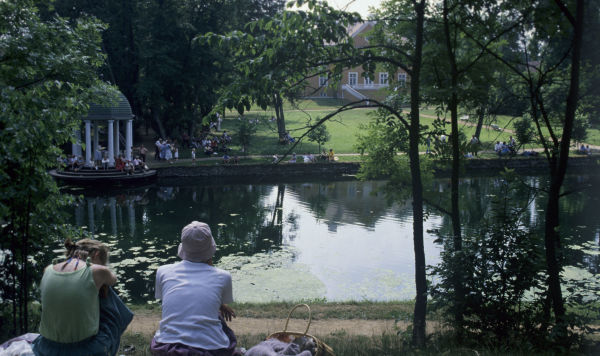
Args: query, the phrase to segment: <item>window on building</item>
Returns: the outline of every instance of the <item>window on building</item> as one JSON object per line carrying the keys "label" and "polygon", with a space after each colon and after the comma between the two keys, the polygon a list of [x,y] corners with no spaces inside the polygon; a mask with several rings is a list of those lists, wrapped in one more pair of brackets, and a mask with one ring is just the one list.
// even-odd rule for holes
{"label": "window on building", "polygon": [[357,84],[358,73],[356,72],[349,72],[348,75],[348,84],[351,86],[356,86]]}
{"label": "window on building", "polygon": [[405,87],[406,85],[406,73],[399,73],[398,76],[398,86],[401,87]]}
{"label": "window on building", "polygon": [[320,87],[327,86],[327,78],[328,80],[327,76],[319,76],[319,85]]}
{"label": "window on building", "polygon": [[369,86],[373,85],[373,81],[368,77],[366,75],[364,78],[364,82],[365,86]]}
{"label": "window on building", "polygon": [[389,84],[388,81],[388,73],[386,72],[382,72],[380,73],[379,74],[379,82],[381,85],[385,85]]}

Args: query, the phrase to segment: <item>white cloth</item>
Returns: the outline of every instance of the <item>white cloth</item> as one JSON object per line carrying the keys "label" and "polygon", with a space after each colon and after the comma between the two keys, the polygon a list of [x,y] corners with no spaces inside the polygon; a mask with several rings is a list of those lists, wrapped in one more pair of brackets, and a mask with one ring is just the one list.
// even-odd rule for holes
{"label": "white cloth", "polygon": [[155,336],[156,342],[167,343],[180,343],[190,346],[207,350],[215,350],[229,347],[229,339],[222,329],[221,322],[219,318],[219,309],[221,305],[233,302],[232,281],[230,273],[204,263],[196,263],[185,260],[180,262],[159,267],[157,271],[155,293],[156,299],[162,299],[162,318]]}
{"label": "white cloth", "polygon": [[35,356],[32,349],[31,345],[28,341],[24,340],[20,340],[12,343],[6,349],[0,350],[0,356]]}

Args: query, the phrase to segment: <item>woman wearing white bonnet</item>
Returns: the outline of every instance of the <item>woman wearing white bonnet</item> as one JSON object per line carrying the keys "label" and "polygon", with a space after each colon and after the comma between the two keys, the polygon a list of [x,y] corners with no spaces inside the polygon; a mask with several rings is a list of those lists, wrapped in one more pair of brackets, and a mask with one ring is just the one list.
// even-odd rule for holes
{"label": "woman wearing white bonnet", "polygon": [[234,332],[224,323],[236,315],[226,304],[233,302],[231,274],[213,266],[212,259],[216,251],[216,245],[209,226],[203,222],[193,221],[182,229],[178,255],[183,261],[159,267],[156,276],[155,298],[162,300],[162,316],[159,327],[151,343],[151,352],[155,355],[235,355],[239,354],[235,347],[237,343]]}

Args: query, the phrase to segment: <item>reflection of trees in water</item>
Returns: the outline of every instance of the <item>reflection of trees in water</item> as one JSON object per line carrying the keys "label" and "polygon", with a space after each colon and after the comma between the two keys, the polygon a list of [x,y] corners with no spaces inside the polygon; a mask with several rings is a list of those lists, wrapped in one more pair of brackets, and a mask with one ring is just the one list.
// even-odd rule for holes
{"label": "reflection of trees in water", "polygon": [[[292,239],[297,223],[297,217],[290,207],[284,210],[286,191],[296,196],[298,201],[313,212],[316,218],[331,224],[331,229],[336,229],[339,224],[358,224],[373,228],[381,218],[391,213],[403,222],[410,214],[410,199],[395,205],[389,205],[382,193],[376,193],[385,182],[346,182],[267,185],[191,185],[124,190],[111,193],[83,192],[84,196],[73,208],[73,222],[80,226],[86,225],[100,240],[112,242],[114,254],[112,261],[135,260],[135,264],[119,267],[119,279],[132,294],[132,299],[139,301],[150,299],[154,284],[154,271],[157,265],[177,261],[176,253],[182,227],[193,220],[205,221],[210,225],[219,246],[217,257],[237,253],[249,255],[262,251],[276,249],[287,239]],[[592,220],[600,195],[596,186],[593,191],[586,191],[569,195],[560,200],[571,218],[562,220],[562,227],[572,234],[572,243],[580,244],[596,236],[596,249],[599,242],[598,223]],[[462,218],[466,230],[473,231],[490,208],[490,197],[495,194],[502,183],[501,178],[475,177],[461,180]],[[581,251],[568,250],[565,257],[569,261],[581,261],[593,272],[598,273],[599,256],[586,255]],[[532,227],[543,220],[544,199],[541,193],[535,198],[526,213]],[[448,182],[442,179],[431,182],[430,190],[441,200],[447,194]],[[547,181],[534,177],[526,177],[524,182],[544,190]],[[524,187],[511,198],[516,201],[526,196]],[[443,219],[441,232],[450,231],[449,220]],[[587,181],[575,182],[580,185]]]}
{"label": "reflection of trees in water", "polygon": [[[366,182],[356,181],[345,181],[341,182],[292,184],[288,187],[297,194],[300,201],[306,205],[313,213],[316,219],[325,221],[330,231],[336,231],[339,224],[359,224],[371,228],[375,226],[378,220],[387,214],[392,206],[383,197],[383,193],[378,191],[384,184],[383,182],[371,181]],[[406,209],[400,209],[396,204],[394,211],[402,212]]]}
{"label": "reflection of trees in water", "polygon": [[[598,234],[598,224],[593,219],[590,212],[596,211],[600,197],[600,187],[589,187],[593,176],[579,175],[568,176],[565,186],[565,191],[571,191],[581,187],[586,189],[566,195],[560,200],[561,208],[561,236],[564,236],[563,245],[582,245]],[[461,179],[460,185],[461,203],[461,219],[465,233],[476,233],[484,217],[490,213],[492,197],[498,195],[504,182],[501,176],[495,177],[474,177]],[[544,177],[528,176],[520,178],[521,184],[511,193],[510,200],[514,202],[514,207],[521,206],[529,202],[528,209],[519,212],[523,215],[525,221],[529,221],[529,226],[539,237],[541,243],[543,237],[542,232],[546,198],[545,193],[548,187],[548,180]],[[581,250],[565,249],[565,265],[582,263],[592,272],[599,273],[600,256],[586,254]],[[449,193],[449,181],[442,179],[436,179],[431,184],[430,191],[436,192],[436,203],[447,207]],[[442,237],[451,235],[451,223],[448,215],[442,215],[442,221],[439,232]],[[433,210],[437,215],[440,212]]]}

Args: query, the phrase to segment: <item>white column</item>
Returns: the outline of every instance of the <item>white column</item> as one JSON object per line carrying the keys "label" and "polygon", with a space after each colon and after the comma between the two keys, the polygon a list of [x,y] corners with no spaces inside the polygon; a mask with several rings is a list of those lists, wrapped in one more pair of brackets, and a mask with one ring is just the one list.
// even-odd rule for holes
{"label": "white column", "polygon": [[76,131],[75,129],[74,135],[76,142],[74,143],[72,143],[72,154],[77,156],[81,156],[82,155],[81,138],[81,132],[78,128]]}
{"label": "white column", "polygon": [[119,154],[120,150],[120,136],[119,132],[120,130],[119,125],[120,121],[116,119],[115,124],[115,130],[114,134],[115,138],[115,150],[114,152],[116,158]]}
{"label": "white column", "polygon": [[127,122],[126,131],[126,159],[128,160],[132,160],[132,150],[133,143],[132,139],[133,131],[132,120],[128,120]]}
{"label": "white column", "polygon": [[85,145],[86,143],[85,152],[85,163],[86,167],[88,165],[91,158],[91,148],[90,125],[90,121],[86,119],[85,124]]}
{"label": "white column", "polygon": [[108,130],[108,145],[107,143],[108,149],[108,154],[109,164],[110,166],[114,166],[114,139],[113,124],[113,120],[108,120],[108,126],[107,124]]}

